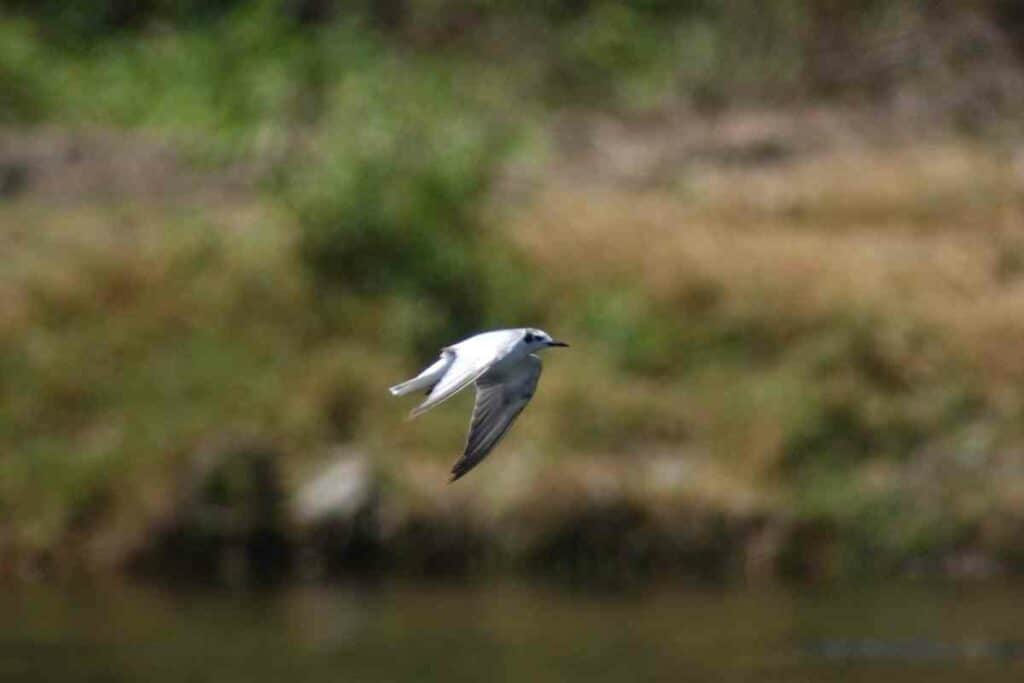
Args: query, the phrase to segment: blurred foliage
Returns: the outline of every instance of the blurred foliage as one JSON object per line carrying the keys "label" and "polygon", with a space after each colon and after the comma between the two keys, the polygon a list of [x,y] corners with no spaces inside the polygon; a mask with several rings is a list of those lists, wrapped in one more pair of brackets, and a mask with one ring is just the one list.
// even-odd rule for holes
{"label": "blurred foliage", "polygon": [[53,36],[53,24],[22,19],[1,21],[3,43],[0,67],[26,86],[10,94],[10,111],[18,120],[145,128],[169,135],[214,160],[233,160],[278,152],[292,129],[314,123],[324,114],[326,91],[347,75],[381,63],[387,56],[378,41],[348,22],[305,31],[281,19],[274,3],[239,3],[218,22],[199,22],[186,30],[149,30],[138,33],[115,32],[82,39],[81,43]]}
{"label": "blurred foliage", "polygon": [[313,140],[311,153],[295,168],[282,169],[280,192],[301,226],[300,254],[318,284],[363,295],[394,295],[417,301],[433,318],[425,348],[436,348],[442,340],[463,335],[482,326],[490,303],[489,270],[507,266],[514,256],[496,260],[486,246],[493,241],[482,222],[482,206],[513,138],[496,123],[497,117],[476,110],[440,70],[418,69],[386,62],[343,79],[330,94],[324,134]]}
{"label": "blurred foliage", "polygon": [[[991,0],[961,10],[986,18],[978,32],[947,40],[942,30],[957,3],[646,0],[641,2],[456,0],[45,1],[4,0],[0,29],[0,123],[80,130],[125,128],[187,150],[187,162],[212,174],[242,172],[253,181],[243,192],[190,211],[173,201],[103,206],[0,205],[5,262],[0,276],[0,543],[12,553],[59,553],[70,539],[102,532],[130,539],[150,517],[164,514],[173,469],[223,433],[252,433],[292,456],[283,467],[298,469],[330,443],[355,442],[392,475],[446,464],[462,440],[466,416],[451,410],[397,430],[399,408],[382,391],[450,342],[481,328],[538,324],[574,343],[515,432],[551,457],[553,471],[577,456],[616,455],[612,486],[576,473],[581,489],[638,488],[577,530],[554,520],[551,547],[606,542],[617,549],[624,534],[657,526],[665,495],[711,510],[707,527],[682,529],[709,549],[725,514],[757,507],[844,535],[855,567],[881,552],[897,563],[958,539],[966,522],[1019,500],[1009,493],[980,512],[966,492],[936,512],[933,474],[913,471],[923,454],[981,425],[992,435],[977,461],[1020,439],[1021,399],[1013,344],[990,341],[1018,333],[1012,293],[1021,272],[1015,161],[979,162],[974,156],[896,157],[889,166],[856,157],[831,166],[798,156],[772,167],[778,188],[728,180],[718,206],[697,186],[680,196],[670,176],[659,186],[664,204],[647,210],[641,193],[606,191],[602,202],[565,200],[572,177],[549,178],[536,171],[553,115],[576,109],[594,112],[719,111],[735,103],[768,105],[833,98],[886,97],[915,77],[966,113],[977,112],[977,93],[1013,104],[1014,79],[980,78],[970,65],[992,51],[1012,67],[1024,30],[1014,3]],[[560,511],[542,472],[526,456],[515,462],[528,493],[480,471],[483,518],[499,519],[504,505]],[[407,520],[428,519],[456,538],[470,522],[407,500]],[[643,478],[652,455],[667,452],[684,474]],[[540,183],[557,184],[553,209],[528,193]],[[980,225],[998,225],[1000,235],[966,240]],[[516,188],[511,168],[540,179]],[[943,456],[936,469],[955,472],[954,456]],[[997,23],[1006,32],[976,40]],[[998,492],[995,474],[979,490]]]}
{"label": "blurred foliage", "polygon": [[[45,45],[29,63],[12,58],[6,45],[0,72],[30,88],[19,87],[15,111],[39,112],[28,104],[42,95],[53,112],[69,105],[85,112],[87,118],[139,123],[176,120],[179,124],[218,117],[211,123],[257,122],[280,114],[274,110],[290,99],[306,98],[317,80],[333,80],[334,72],[357,66],[350,43],[367,43],[420,57],[426,53],[501,65],[506,86],[529,93],[550,105],[642,109],[681,100],[712,108],[739,100],[782,102],[811,95],[890,96],[897,85],[912,79],[948,89],[950,78],[967,77],[979,87],[968,87],[978,106],[998,105],[1013,83],[998,84],[991,58],[1020,50],[1024,26],[1018,5],[1010,0],[965,3],[922,3],[915,0],[858,0],[857,2],[687,0],[686,2],[576,0],[510,2],[506,0],[5,0],[0,6],[14,19],[15,35],[4,35],[4,42],[25,42],[17,35],[27,28]],[[961,40],[952,39],[942,31],[949,22],[964,18]],[[12,18],[4,18],[5,33],[10,33]],[[131,51],[131,59],[110,58]]]}

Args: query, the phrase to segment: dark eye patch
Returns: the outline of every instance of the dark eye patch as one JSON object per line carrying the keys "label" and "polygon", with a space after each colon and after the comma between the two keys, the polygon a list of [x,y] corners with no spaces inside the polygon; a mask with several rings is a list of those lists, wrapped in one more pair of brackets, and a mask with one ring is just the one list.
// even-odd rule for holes
{"label": "dark eye patch", "polygon": [[537,339],[536,338],[534,334],[527,332],[523,340],[527,343],[531,343],[533,342]]}

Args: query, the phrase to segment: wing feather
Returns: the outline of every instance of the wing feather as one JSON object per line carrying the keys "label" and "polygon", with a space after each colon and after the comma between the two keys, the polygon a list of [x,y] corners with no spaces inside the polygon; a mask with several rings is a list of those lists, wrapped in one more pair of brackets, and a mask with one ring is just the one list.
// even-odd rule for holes
{"label": "wing feather", "polygon": [[411,411],[410,417],[415,417],[429,410],[457,393],[474,381],[489,369],[490,364],[479,365],[469,362],[456,354],[454,362],[439,382],[433,387],[425,401]]}
{"label": "wing feather", "polygon": [[541,373],[542,363],[536,355],[529,355],[512,371],[499,380],[493,381],[484,376],[477,380],[477,395],[464,454],[453,466],[451,482],[457,480],[482,461],[505,435],[512,424],[533,396]]}
{"label": "wing feather", "polygon": [[[410,417],[416,417],[448,399],[479,378],[503,357],[515,339],[506,334],[496,340],[505,344],[496,348],[490,336],[497,333],[489,333],[486,340],[479,340],[483,335],[443,349],[442,353],[453,355],[454,359],[441,379],[433,387],[426,400],[410,413]],[[507,341],[504,336],[509,336]]]}

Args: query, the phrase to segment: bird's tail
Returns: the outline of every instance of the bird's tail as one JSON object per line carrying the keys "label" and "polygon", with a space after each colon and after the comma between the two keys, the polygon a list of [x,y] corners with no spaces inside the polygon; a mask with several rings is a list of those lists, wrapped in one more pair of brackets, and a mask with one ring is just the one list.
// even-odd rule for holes
{"label": "bird's tail", "polygon": [[389,388],[389,392],[395,396],[402,396],[416,391],[422,389],[426,389],[433,385],[425,382],[419,377],[417,377],[395,385]]}
{"label": "bird's tail", "polygon": [[419,391],[425,391],[431,389],[443,376],[449,365],[452,360],[443,355],[439,360],[415,377],[411,379],[393,386],[389,388],[390,393],[395,396],[400,396]]}

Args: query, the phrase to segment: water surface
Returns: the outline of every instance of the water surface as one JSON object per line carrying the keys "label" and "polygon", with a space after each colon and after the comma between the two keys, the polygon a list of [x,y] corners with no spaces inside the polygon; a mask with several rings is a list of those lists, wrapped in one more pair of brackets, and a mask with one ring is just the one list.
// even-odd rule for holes
{"label": "water surface", "polygon": [[714,589],[663,585],[655,589],[616,595],[584,593],[510,583],[471,585],[400,585],[300,588],[269,594],[171,591],[139,588],[7,589],[0,603],[0,681],[117,682],[121,681],[245,683],[347,681],[489,681],[701,681],[729,683],[744,681],[898,681],[902,683],[980,680],[996,683],[1024,680],[1024,586],[973,586],[905,584],[803,591],[777,588]]}

